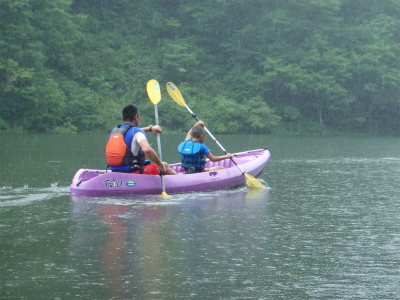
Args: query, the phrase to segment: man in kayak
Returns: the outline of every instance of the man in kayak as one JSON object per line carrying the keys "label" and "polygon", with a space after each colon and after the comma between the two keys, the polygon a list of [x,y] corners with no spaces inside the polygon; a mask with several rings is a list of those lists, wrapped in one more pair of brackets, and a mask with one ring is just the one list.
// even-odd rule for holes
{"label": "man in kayak", "polygon": [[[160,175],[160,173],[167,175],[177,175],[176,171],[170,168],[166,162],[161,162],[156,152],[152,149],[147,140],[146,132],[151,132],[155,134],[162,133],[160,125],[150,125],[147,127],[139,128],[140,116],[138,109],[135,105],[130,104],[123,108],[122,115],[123,125],[116,126],[111,133],[106,149],[106,155],[108,164],[113,172],[118,172],[153,175]],[[153,162],[152,164],[149,160]]]}
{"label": "man in kayak", "polygon": [[207,157],[213,162],[217,162],[226,159],[232,158],[232,154],[228,153],[222,156],[213,156],[207,146],[203,144],[205,137],[204,122],[199,120],[191,130],[187,134],[185,141],[179,145],[178,150],[182,155],[182,166],[184,169],[186,174],[202,172],[206,172],[212,170],[219,170],[225,168],[222,166],[218,166],[208,169],[205,168],[205,162]]}

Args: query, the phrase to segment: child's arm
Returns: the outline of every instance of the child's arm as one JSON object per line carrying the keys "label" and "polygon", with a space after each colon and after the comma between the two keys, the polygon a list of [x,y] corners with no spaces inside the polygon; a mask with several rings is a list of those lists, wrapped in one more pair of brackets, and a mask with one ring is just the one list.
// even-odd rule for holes
{"label": "child's arm", "polygon": [[200,120],[198,121],[197,121],[195,125],[189,130],[187,134],[186,139],[190,139],[192,138],[191,133],[192,128],[195,126],[203,126],[204,124],[204,122]]}
{"label": "child's arm", "polygon": [[207,156],[207,158],[208,158],[213,162],[217,162],[222,160],[231,158],[233,157],[232,154],[228,153],[226,155],[220,156],[213,156],[210,151]]}

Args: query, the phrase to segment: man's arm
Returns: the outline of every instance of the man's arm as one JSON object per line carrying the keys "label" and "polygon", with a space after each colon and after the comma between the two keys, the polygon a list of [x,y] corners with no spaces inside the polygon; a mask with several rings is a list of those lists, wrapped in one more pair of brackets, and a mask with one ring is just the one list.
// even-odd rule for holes
{"label": "man's arm", "polygon": [[141,128],[142,130],[146,132],[146,133],[151,132],[155,134],[157,134],[159,132],[161,135],[162,131],[161,126],[157,125],[149,125],[149,126]]}
{"label": "man's arm", "polygon": [[162,163],[157,154],[151,147],[148,142],[147,139],[142,139],[139,143],[140,146],[143,152],[145,153],[146,157],[158,165],[159,168],[162,173],[165,173],[166,171],[164,164]]}

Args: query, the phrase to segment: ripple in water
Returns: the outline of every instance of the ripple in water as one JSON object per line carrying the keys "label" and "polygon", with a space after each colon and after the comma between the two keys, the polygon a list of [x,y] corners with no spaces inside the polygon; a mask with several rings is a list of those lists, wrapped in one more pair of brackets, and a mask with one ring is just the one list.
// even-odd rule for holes
{"label": "ripple in water", "polygon": [[21,188],[3,187],[0,188],[0,207],[8,207],[23,206],[28,205],[36,201],[40,201],[52,199],[62,196],[69,195],[70,191],[69,187],[58,187],[58,183],[52,183],[50,187],[44,188],[29,188],[28,185],[23,185],[25,186]]}

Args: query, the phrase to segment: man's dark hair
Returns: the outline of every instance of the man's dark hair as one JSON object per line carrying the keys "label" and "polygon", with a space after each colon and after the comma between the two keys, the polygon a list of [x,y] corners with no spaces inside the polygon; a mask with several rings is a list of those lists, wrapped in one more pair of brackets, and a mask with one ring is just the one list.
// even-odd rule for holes
{"label": "man's dark hair", "polygon": [[122,117],[124,121],[129,120],[131,123],[134,119],[135,115],[139,114],[138,113],[138,109],[135,105],[131,104],[129,104],[124,107],[122,111]]}
{"label": "man's dark hair", "polygon": [[194,126],[191,131],[191,136],[194,138],[198,138],[205,132],[203,127],[201,126]]}

